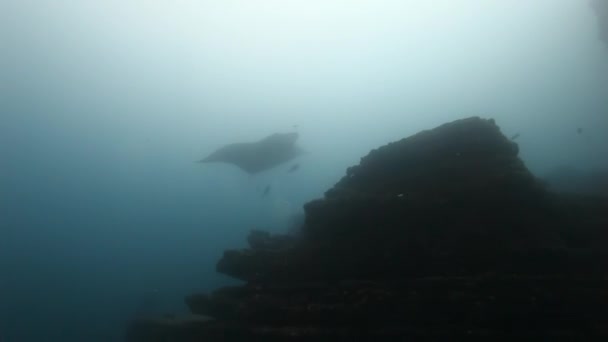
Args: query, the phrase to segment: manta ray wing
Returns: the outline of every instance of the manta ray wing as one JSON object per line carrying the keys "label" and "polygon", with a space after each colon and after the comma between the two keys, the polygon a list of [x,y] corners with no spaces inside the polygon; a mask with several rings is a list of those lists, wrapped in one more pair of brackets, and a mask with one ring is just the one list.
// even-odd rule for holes
{"label": "manta ray wing", "polygon": [[237,166],[247,173],[252,174],[258,173],[272,168],[295,158],[302,153],[300,148],[295,145],[298,135],[297,133],[276,133],[252,143],[235,143],[223,146],[199,162],[205,163],[218,162],[231,164]]}

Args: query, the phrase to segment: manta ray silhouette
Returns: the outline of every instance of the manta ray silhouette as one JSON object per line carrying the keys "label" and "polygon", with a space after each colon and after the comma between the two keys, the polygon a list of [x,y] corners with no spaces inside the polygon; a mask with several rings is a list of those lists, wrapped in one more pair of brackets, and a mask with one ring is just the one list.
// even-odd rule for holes
{"label": "manta ray silhouette", "polygon": [[291,133],[276,133],[266,137],[256,142],[246,143],[236,143],[225,145],[198,162],[205,163],[218,162],[232,164],[237,166],[247,173],[252,174],[267,170],[298,157],[304,152],[295,144],[299,133],[293,132]]}

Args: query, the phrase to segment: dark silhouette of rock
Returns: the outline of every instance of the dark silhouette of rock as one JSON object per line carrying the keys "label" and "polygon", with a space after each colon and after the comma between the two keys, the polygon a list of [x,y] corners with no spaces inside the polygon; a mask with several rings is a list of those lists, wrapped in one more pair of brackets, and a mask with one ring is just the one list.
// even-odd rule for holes
{"label": "dark silhouette of rock", "polygon": [[[608,337],[608,289],[606,246],[608,242],[608,200],[604,198],[559,195],[551,192],[529,172],[519,158],[517,144],[501,134],[494,121],[473,117],[449,123],[373,150],[355,166],[322,198],[305,204],[305,222],[299,235],[274,235],[255,230],[249,237],[250,249],[227,250],[217,265],[217,271],[247,282],[242,286],[221,288],[210,294],[194,294],[185,299],[193,314],[215,317],[214,321],[199,325],[198,340],[173,337],[173,341],[211,340],[221,330],[222,341],[361,341],[501,339],[532,341],[547,339],[589,340]],[[166,335],[179,336],[175,330],[158,328]]]}

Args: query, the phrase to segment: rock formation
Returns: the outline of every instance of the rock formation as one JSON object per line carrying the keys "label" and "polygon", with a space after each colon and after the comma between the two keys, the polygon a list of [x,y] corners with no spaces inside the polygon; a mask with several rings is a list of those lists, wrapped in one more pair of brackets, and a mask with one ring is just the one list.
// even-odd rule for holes
{"label": "rock formation", "polygon": [[178,318],[134,321],[126,332],[129,341],[340,341],[457,340],[466,338],[524,340],[563,338],[586,340],[608,337],[608,288],[606,247],[608,242],[608,199],[600,197],[574,197],[550,193],[527,169],[518,156],[518,146],[500,133],[494,121],[473,117],[449,123],[373,150],[359,164],[348,169],[345,176],[321,198],[305,205],[305,222],[299,235],[272,235],[259,231],[252,232],[248,240],[250,249],[228,250],[217,264],[218,271],[247,282],[242,286],[221,288],[210,294],[193,294],[185,299],[193,314],[211,319]]}

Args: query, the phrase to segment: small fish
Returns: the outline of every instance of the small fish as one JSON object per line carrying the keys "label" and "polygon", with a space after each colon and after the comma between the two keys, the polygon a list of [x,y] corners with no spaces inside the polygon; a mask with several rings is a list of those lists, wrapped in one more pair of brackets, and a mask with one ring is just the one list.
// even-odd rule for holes
{"label": "small fish", "polygon": [[299,163],[295,163],[297,164],[294,164],[289,168],[287,172],[290,173],[292,173],[298,170],[300,166]]}
{"label": "small fish", "polygon": [[268,195],[270,193],[271,189],[271,185],[269,183],[264,189],[262,195],[262,197],[264,197]]}
{"label": "small fish", "polygon": [[513,140],[515,140],[520,137],[520,133],[517,133],[513,135],[513,137],[512,135],[510,139]]}
{"label": "small fish", "polygon": [[580,126],[578,129],[577,127],[577,134],[580,134],[578,135],[582,134],[583,130]]}

